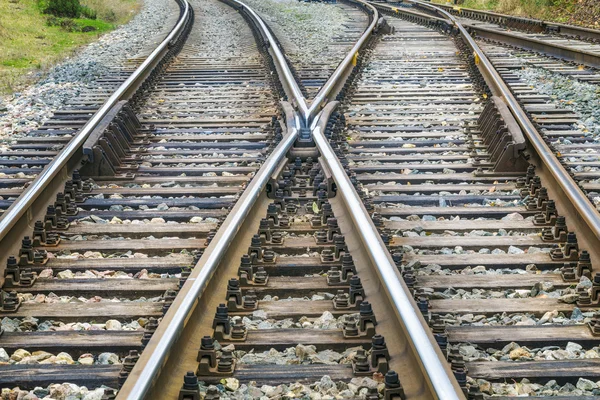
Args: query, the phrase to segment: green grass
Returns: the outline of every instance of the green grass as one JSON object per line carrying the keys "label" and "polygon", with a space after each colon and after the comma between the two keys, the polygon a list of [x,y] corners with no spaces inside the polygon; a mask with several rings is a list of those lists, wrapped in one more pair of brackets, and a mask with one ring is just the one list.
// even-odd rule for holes
{"label": "green grass", "polygon": [[[465,0],[458,6],[462,7],[483,10],[494,11],[507,14],[534,18],[558,22],[566,22],[569,18],[577,6],[577,0]],[[448,0],[433,0],[435,2],[447,4]]]}
{"label": "green grass", "polygon": [[59,26],[47,26],[47,15],[41,14],[36,0],[0,0],[0,94],[8,94],[31,82],[37,75],[71,54],[79,47],[95,40],[102,34],[114,29],[117,25],[127,22],[139,9],[139,0],[96,0],[82,1],[82,4],[99,8],[97,20],[85,19],[73,19],[74,24],[80,28],[89,26],[95,29],[90,32],[70,32]]}

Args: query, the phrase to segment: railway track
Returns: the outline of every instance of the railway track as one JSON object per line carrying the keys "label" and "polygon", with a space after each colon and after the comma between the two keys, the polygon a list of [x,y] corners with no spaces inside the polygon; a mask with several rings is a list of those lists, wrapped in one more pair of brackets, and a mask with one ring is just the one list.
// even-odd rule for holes
{"label": "railway track", "polygon": [[415,7],[429,14],[440,16],[438,9],[453,14],[460,22],[474,36],[500,42],[535,51],[579,64],[598,68],[600,64],[600,47],[598,43],[600,36],[597,30],[580,27],[525,18],[509,16],[496,13],[446,5],[435,5],[437,10],[425,3],[408,1],[407,4],[409,8]]}
{"label": "railway track", "polygon": [[[99,111],[14,202],[0,221],[0,247],[8,257],[1,294],[3,327],[0,344],[9,360],[0,367],[0,381],[7,395],[13,387],[59,397],[75,383],[82,394],[108,399],[314,397],[410,399],[479,399],[489,395],[594,396],[598,381],[597,290],[592,264],[598,257],[599,214],[547,145],[500,75],[459,21],[378,3],[351,2],[340,6],[360,20],[356,11],[364,12],[364,31],[350,51],[331,58],[326,66],[290,68],[285,56],[285,41],[276,38],[254,10],[236,0],[180,4],[181,13],[174,31]],[[357,37],[355,26],[333,46]],[[191,23],[200,15],[211,15],[210,21]]]}
{"label": "railway track", "polygon": [[[593,64],[582,65],[583,61],[561,55],[560,51],[561,47],[570,47],[574,53],[581,54],[580,50],[593,51],[597,38],[593,30],[564,25],[507,16],[456,7],[443,6],[439,7],[450,12],[470,31],[474,33],[478,43],[538,130],[543,136],[554,152],[595,205],[599,204],[597,181],[598,181],[595,120],[592,106],[586,106],[593,100],[599,74]],[[513,35],[521,35],[548,42],[548,49],[530,47],[524,42],[513,42],[502,37],[507,29]],[[488,29],[492,29],[500,35],[496,37],[480,35],[472,28],[475,21],[484,21]],[[578,92],[586,99],[580,103],[576,100],[562,98],[565,94],[558,88],[562,86]],[[440,16],[427,9],[427,5],[404,5],[406,9],[425,11],[429,14]],[[547,82],[558,81],[557,88],[544,89]],[[577,40],[587,42],[581,44]]]}

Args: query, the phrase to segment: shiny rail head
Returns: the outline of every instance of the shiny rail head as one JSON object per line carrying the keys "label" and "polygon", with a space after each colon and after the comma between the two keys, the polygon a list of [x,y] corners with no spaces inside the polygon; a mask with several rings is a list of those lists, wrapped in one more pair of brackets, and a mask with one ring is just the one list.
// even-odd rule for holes
{"label": "shiny rail head", "polygon": [[401,283],[396,273],[396,268],[378,232],[360,198],[324,133],[324,129],[331,114],[336,107],[330,103],[319,115],[319,120],[312,125],[312,134],[322,159],[331,172],[337,187],[337,193],[341,196],[348,209],[351,213],[350,217],[357,228],[356,231],[364,244],[380,276],[382,285],[394,307],[394,313],[401,323],[407,335],[410,343],[419,361],[428,384],[437,399],[450,400],[465,399],[453,375],[449,371],[445,361],[440,355],[428,328],[411,302],[411,297]]}
{"label": "shiny rail head", "polygon": [[370,12],[372,20],[359,39],[347,54],[327,81],[321,88],[313,100],[310,107],[304,114],[306,125],[310,126],[326,101],[329,100],[328,97],[333,89],[343,83],[341,80],[344,79],[348,68],[353,68],[352,62],[354,58],[364,46],[373,33],[380,17],[377,8],[365,1],[361,0],[355,0],[355,2],[361,5]]}
{"label": "shiny rail head", "polygon": [[[194,279],[187,279],[191,284],[184,293],[185,286],[177,297],[178,305],[170,308],[164,318],[169,323],[160,337],[155,333],[145,349],[150,353],[143,353],[132,374],[132,381],[126,381],[116,399],[143,400],[151,389],[169,355],[171,349],[181,334],[185,326],[185,322],[197,303],[197,299],[202,295],[229,247],[261,194],[265,189],[272,175],[278,166],[285,157],[297,138],[300,129],[298,125],[286,127],[288,132],[269,156],[256,174],[219,229],[192,273],[199,271]],[[287,120],[299,122],[299,116],[295,115],[289,115]],[[287,107],[290,112],[292,107]]]}
{"label": "shiny rail head", "polygon": [[[480,64],[489,71],[489,76],[499,93],[504,99],[508,107],[524,133],[529,147],[535,150],[541,161],[569,201],[579,216],[597,240],[600,240],[600,214],[590,200],[564,167],[545,142],[543,137],[537,130],[508,87],[491,63],[466,30],[454,16],[435,5],[418,0],[405,0],[408,2],[421,5],[445,16],[458,28],[470,47],[477,53],[481,60]],[[383,7],[390,8],[388,5]]]}
{"label": "shiny rail head", "polygon": [[285,57],[279,47],[277,40],[271,33],[267,26],[259,15],[249,6],[239,0],[220,0],[231,5],[235,5],[237,9],[245,11],[247,15],[251,18],[256,27],[260,30],[261,35],[269,41],[269,49],[273,54],[277,69],[280,71],[279,79],[282,80],[282,84],[290,90],[292,98],[289,100],[296,104],[303,116],[308,114],[308,109],[307,102],[304,97],[300,88],[294,77]]}

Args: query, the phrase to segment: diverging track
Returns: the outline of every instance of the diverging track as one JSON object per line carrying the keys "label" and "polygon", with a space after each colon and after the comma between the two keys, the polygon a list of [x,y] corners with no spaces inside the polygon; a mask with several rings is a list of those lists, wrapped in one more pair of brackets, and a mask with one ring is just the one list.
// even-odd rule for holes
{"label": "diverging track", "polygon": [[[72,151],[60,153],[65,164],[49,165],[0,221],[1,247],[8,258],[2,294],[3,333],[0,342],[11,361],[0,367],[2,387],[45,388],[52,397],[73,386],[54,384],[66,381],[93,389],[107,399],[194,399],[339,396],[343,398],[430,399],[481,398],[485,395],[548,394],[593,394],[598,362],[595,310],[600,282],[591,281],[600,227],[600,216],[548,148],[495,69],[464,28],[450,16],[358,1],[350,3],[368,16],[368,28],[321,87],[311,87],[312,102],[307,101],[285,58],[285,51],[256,12],[236,0],[183,4],[181,30],[168,39],[170,52],[146,63],[160,66],[141,70],[135,87],[118,92],[112,103],[71,141]],[[325,69],[302,66],[302,81],[323,83]],[[198,15],[217,15],[192,25],[192,9]],[[504,381],[530,379],[516,385]]]}

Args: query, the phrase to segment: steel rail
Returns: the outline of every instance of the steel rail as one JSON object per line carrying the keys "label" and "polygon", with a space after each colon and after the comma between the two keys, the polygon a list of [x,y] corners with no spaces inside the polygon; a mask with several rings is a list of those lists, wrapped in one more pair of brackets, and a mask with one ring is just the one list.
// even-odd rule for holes
{"label": "steel rail", "polygon": [[582,190],[573,179],[555,156],[553,152],[544,141],[542,137],[521,107],[504,81],[497,72],[491,63],[466,30],[453,15],[433,5],[417,0],[408,0],[412,2],[440,13],[450,20],[459,30],[462,36],[480,59],[480,65],[489,72],[489,76],[493,79],[495,86],[499,91],[517,122],[524,132],[527,139],[569,200],[579,215],[584,221],[596,238],[600,239],[600,214],[593,205]]}
{"label": "steel rail", "polygon": [[411,302],[411,298],[404,289],[396,273],[397,268],[390,260],[385,246],[344,169],[323,133],[320,126],[315,126],[312,132],[313,136],[322,158],[324,159],[332,174],[337,187],[337,193],[341,195],[347,207],[351,212],[351,217],[356,227],[361,227],[357,231],[380,275],[382,284],[395,307],[395,312],[404,325],[410,342],[417,354],[424,374],[428,380],[428,384],[438,399],[448,400],[463,399],[462,392],[459,393],[453,383],[453,378],[449,377],[444,366],[445,362],[437,354],[433,344],[429,339],[427,329],[421,321],[414,306]]}
{"label": "steel rail", "polygon": [[358,0],[356,1],[369,9],[373,12],[373,17],[371,22],[365,30],[357,42],[338,66],[334,72],[327,81],[321,88],[313,100],[310,107],[304,116],[306,125],[309,126],[313,119],[320,109],[320,107],[332,90],[338,83],[343,74],[345,74],[347,70],[360,50],[372,34],[379,20],[379,15],[377,9],[366,1]]}
{"label": "steel rail", "polygon": [[[462,21],[461,25],[483,38],[494,40],[565,60],[592,67],[600,68],[600,54],[584,50],[581,50],[564,45],[550,42],[527,36],[520,35],[510,32],[477,25],[466,21]],[[434,5],[417,0],[406,0],[407,3],[414,3],[435,12],[447,16],[454,16],[452,22],[457,22],[462,16],[455,16],[450,10],[446,11],[442,5]],[[541,21],[522,19],[524,21],[536,26],[545,27]],[[511,17],[498,14],[496,18],[510,20]],[[597,34],[600,38],[600,31],[596,31]],[[563,29],[567,29],[568,25]]]}
{"label": "steel rail", "polygon": [[[192,283],[183,298],[177,298],[180,302],[176,308],[170,308],[165,318],[169,323],[160,337],[151,339],[147,347],[153,349],[136,377],[135,384],[125,393],[121,392],[117,398],[131,400],[142,400],[152,387],[170,353],[170,350],[183,330],[188,317],[193,311],[198,299],[203,293],[232,242],[259,197],[265,188],[272,174],[291,148],[298,136],[300,128],[299,117],[295,117],[295,127],[288,127],[289,132],[273,151],[254,177],[236,204],[237,210],[229,214],[217,234],[219,239],[210,243],[215,246],[207,249],[208,258],[199,262],[193,269],[200,268],[197,278],[188,280]],[[307,110],[306,102],[281,51],[266,25],[257,13],[239,0],[231,0],[239,7],[244,9],[251,18],[263,37],[267,39],[277,68],[283,76],[279,76],[292,91],[291,95],[299,108],[303,111]]]}
{"label": "steel rail", "polygon": [[169,309],[168,313],[175,313],[169,319],[169,323],[157,343],[149,342],[148,347],[152,346],[153,350],[143,367],[129,393],[121,394],[117,399],[138,400],[144,399],[154,382],[169,354],[170,349],[181,333],[188,317],[193,310],[198,298],[202,295],[210,280],[244,221],[269,181],[273,173],[295,141],[298,135],[298,130],[295,126],[291,131],[278,145],[267,159],[249,185],[244,191],[237,203],[240,207],[235,213],[230,213],[219,233],[219,239],[212,242],[216,245],[210,250],[207,261],[202,265],[198,277],[194,279],[191,286],[176,309]]}
{"label": "steel rail", "polygon": [[105,102],[83,127],[42,171],[3,215],[0,221],[0,240],[6,237],[12,228],[26,212],[49,184],[67,164],[85,142],[92,132],[100,122],[117,103],[131,96],[131,91],[137,87],[157,62],[164,56],[163,52],[167,51],[172,42],[183,30],[187,20],[190,16],[190,6],[187,0],[182,0],[183,8],[178,22],[171,32],[127,79]]}
{"label": "steel rail", "polygon": [[[478,10],[454,5],[440,4],[436,4],[436,6],[449,12],[459,14],[459,16],[465,15],[468,18],[477,18],[470,15],[479,16],[481,21],[503,24],[507,25],[508,23],[513,22],[525,24],[539,27],[545,30],[549,28],[555,29],[557,33],[569,36],[576,36],[590,40],[600,40],[600,30],[578,26],[530,18],[515,16],[484,10]],[[552,31],[547,33],[553,33]]]}
{"label": "steel rail", "polygon": [[280,68],[285,82],[291,90],[293,99],[295,100],[303,116],[308,115],[308,107],[306,101],[298,84],[295,80],[293,74],[290,69],[286,59],[280,49],[277,42],[260,16],[250,7],[238,0],[229,0],[231,1],[248,12],[248,13],[253,19],[260,29],[262,34],[269,42],[270,47],[273,51],[276,62],[276,66]]}

